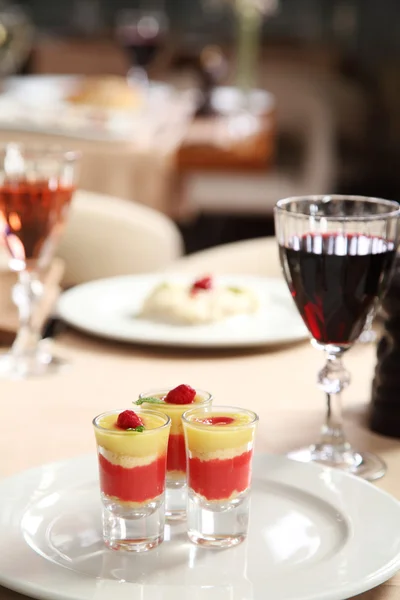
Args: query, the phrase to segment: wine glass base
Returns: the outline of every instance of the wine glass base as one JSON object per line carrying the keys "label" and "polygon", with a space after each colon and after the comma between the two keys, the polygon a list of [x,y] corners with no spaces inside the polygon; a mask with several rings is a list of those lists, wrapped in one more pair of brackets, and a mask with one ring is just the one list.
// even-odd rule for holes
{"label": "wine glass base", "polygon": [[61,358],[52,355],[51,353],[38,350],[34,355],[22,356],[17,357],[10,353],[0,355],[0,379],[18,380],[36,377],[41,377],[59,372],[63,368],[68,365],[68,362]]}
{"label": "wine glass base", "polygon": [[342,470],[346,472],[360,477],[369,481],[377,480],[385,475],[387,468],[385,462],[380,458],[372,453],[364,452],[359,452],[353,449],[347,450],[341,453],[328,452],[323,450],[319,450],[315,445],[309,447],[300,449],[289,453],[288,457],[296,461],[310,463],[314,462],[326,466]]}

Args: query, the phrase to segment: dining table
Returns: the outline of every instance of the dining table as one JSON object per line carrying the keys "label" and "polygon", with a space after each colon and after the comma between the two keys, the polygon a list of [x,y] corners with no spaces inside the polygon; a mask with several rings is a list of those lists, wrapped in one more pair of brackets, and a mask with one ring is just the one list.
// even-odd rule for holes
{"label": "dining table", "polygon": [[[283,453],[316,440],[324,415],[324,398],[316,383],[316,375],[324,360],[323,354],[312,347],[308,340],[283,345],[242,349],[198,349],[144,346],[106,341],[66,327],[52,342],[56,354],[66,359],[69,365],[58,374],[43,378],[1,382],[2,411],[0,445],[0,476],[4,478],[39,465],[95,452],[95,443],[92,427],[92,417],[104,411],[128,406],[145,389],[173,387],[183,382],[210,391],[218,404],[247,407],[257,412],[260,419],[256,442],[256,452]],[[368,428],[368,413],[377,347],[372,343],[356,343],[346,357],[346,367],[351,372],[352,382],[343,395],[345,424],[349,439],[359,449],[375,452],[387,462],[387,474],[374,484],[400,500],[400,444],[398,440],[377,435]],[[172,273],[187,273],[196,276],[206,273],[282,277],[276,240],[272,238],[262,238],[220,246],[181,258],[167,269]],[[400,573],[386,583],[359,596],[360,600],[398,600],[400,596]],[[0,587],[0,600],[22,600],[27,597]]]}

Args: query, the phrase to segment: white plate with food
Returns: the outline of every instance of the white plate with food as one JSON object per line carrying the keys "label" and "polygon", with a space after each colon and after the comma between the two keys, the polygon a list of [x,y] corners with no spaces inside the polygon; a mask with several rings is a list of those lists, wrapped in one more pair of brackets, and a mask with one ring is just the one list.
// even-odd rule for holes
{"label": "white plate with food", "polygon": [[212,278],[212,288],[193,291],[196,279],[188,275],[148,275],[126,276],[95,281],[78,286],[62,294],[58,304],[58,315],[70,325],[91,334],[124,342],[198,348],[224,348],[275,345],[301,341],[309,336],[283,280],[248,276],[220,276]]}
{"label": "white plate with food", "polygon": [[221,551],[196,547],[187,540],[184,523],[165,526],[165,542],[156,549],[139,556],[105,549],[101,533],[101,514],[96,457],[89,456],[43,466],[2,481],[0,485],[0,585],[41,600],[186,600],[344,600],[377,586],[393,576],[400,567],[400,505],[395,499],[366,482],[342,472],[317,465],[292,461],[285,457],[261,455],[254,458],[249,532],[246,540],[237,547]]}
{"label": "white plate with food", "polygon": [[[133,83],[129,83],[124,77],[116,76],[44,76],[33,75],[6,78],[2,84],[0,99],[0,124],[3,129],[39,132],[55,135],[65,135],[85,139],[108,141],[131,141],[134,137],[143,136],[147,139],[149,135],[155,137],[158,131],[169,127],[179,129],[192,114],[195,109],[194,95],[189,93],[184,94],[165,84],[152,82],[146,87]],[[172,105],[174,109],[172,119],[171,112]]]}

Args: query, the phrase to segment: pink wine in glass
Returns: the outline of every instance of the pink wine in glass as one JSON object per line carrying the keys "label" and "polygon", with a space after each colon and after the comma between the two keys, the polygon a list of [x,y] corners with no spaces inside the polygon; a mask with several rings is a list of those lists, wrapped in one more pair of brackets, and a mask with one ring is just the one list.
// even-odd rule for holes
{"label": "pink wine in glass", "polygon": [[54,179],[31,182],[24,180],[6,182],[0,186],[0,225],[4,239],[14,263],[20,263],[21,267],[33,260],[45,261],[52,253],[52,249],[62,230],[74,188],[62,186]]}
{"label": "pink wine in glass", "polygon": [[355,234],[314,234],[310,233],[300,237],[294,236],[289,239],[288,245],[279,247],[281,261],[286,279],[293,298],[306,325],[315,340],[322,345],[333,345],[346,349],[358,338],[362,331],[368,314],[384,288],[392,267],[395,255],[394,244],[378,237]]}

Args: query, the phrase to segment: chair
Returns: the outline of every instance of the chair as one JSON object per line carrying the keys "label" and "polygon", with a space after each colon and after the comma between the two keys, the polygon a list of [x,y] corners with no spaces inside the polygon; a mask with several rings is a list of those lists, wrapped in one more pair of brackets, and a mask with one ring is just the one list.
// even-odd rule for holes
{"label": "chair", "polygon": [[179,231],[171,220],[157,211],[130,201],[79,190],[74,197],[65,231],[56,255],[65,260],[66,268],[62,284],[66,287],[96,279],[127,274],[134,274],[160,270],[182,255],[183,244]]}

